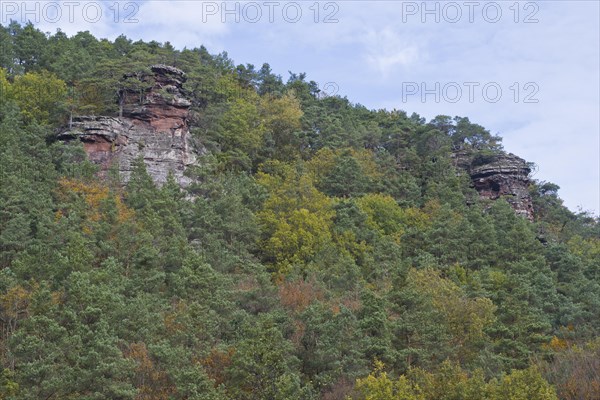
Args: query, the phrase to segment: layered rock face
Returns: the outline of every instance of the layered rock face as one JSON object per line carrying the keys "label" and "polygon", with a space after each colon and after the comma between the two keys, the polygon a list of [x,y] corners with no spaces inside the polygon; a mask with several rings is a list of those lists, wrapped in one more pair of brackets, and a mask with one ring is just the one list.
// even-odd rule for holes
{"label": "layered rock face", "polygon": [[478,191],[481,198],[495,200],[501,197],[505,198],[512,206],[517,214],[533,221],[533,205],[528,189],[530,182],[529,176],[531,169],[526,161],[512,154],[503,153],[496,156],[489,162],[479,165],[471,165],[469,171],[474,187]]}
{"label": "layered rock face", "polygon": [[128,181],[131,173],[133,161],[141,157],[144,161],[148,172],[156,183],[160,184],[165,182],[170,172],[181,186],[187,186],[191,180],[183,174],[187,167],[196,163],[198,153],[203,151],[192,149],[187,121],[191,104],[183,95],[182,86],[185,81],[185,74],[176,68],[163,65],[156,65],[151,67],[152,74],[136,75],[125,75],[125,80],[134,80],[140,88],[123,90],[121,94],[122,117],[96,116],[75,117],[71,127],[59,134],[59,139],[65,141],[80,140],[90,160],[100,166],[102,175],[106,175],[107,171],[112,165],[116,165],[124,182]]}
{"label": "layered rock face", "polygon": [[182,93],[182,86],[186,79],[184,72],[176,68],[164,65],[156,65],[151,67],[153,75],[143,75],[139,77],[134,74],[126,75],[126,79],[132,79],[140,83],[144,87],[150,87],[150,89],[142,89],[141,93],[137,90],[122,90],[123,116],[148,124],[158,132],[170,133],[178,137],[187,132],[187,120],[191,103]]}

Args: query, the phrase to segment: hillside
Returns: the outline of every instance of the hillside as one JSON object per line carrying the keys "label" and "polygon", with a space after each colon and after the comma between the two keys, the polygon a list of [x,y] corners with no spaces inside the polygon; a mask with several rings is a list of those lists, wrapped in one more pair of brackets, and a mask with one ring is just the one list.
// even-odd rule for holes
{"label": "hillside", "polygon": [[439,116],[430,121],[402,110],[370,110],[341,96],[327,97],[302,73],[293,73],[285,80],[268,66],[237,65],[225,54],[211,55],[205,47],[181,50],[156,42],[134,42],[122,36],[111,42],[83,32],[70,38],[61,32],[50,35],[15,23],[0,28],[0,358],[0,399],[589,399],[600,398],[600,228],[598,218],[564,208],[556,185],[531,178],[533,164],[503,150],[500,137],[465,117]]}

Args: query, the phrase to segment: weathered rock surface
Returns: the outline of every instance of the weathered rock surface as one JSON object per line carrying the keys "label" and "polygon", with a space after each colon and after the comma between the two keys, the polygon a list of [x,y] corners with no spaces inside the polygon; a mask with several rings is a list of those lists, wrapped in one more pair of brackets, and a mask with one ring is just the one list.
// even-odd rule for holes
{"label": "weathered rock surface", "polygon": [[132,74],[126,75],[126,79],[133,80],[140,85],[151,89],[141,92],[132,89],[122,91],[123,116],[139,121],[146,122],[157,131],[171,133],[177,135],[187,129],[187,120],[191,103],[182,92],[182,86],[186,79],[184,72],[176,68],[164,65],[156,65],[151,67],[152,74],[139,76]]}
{"label": "weathered rock surface", "polygon": [[469,171],[474,187],[478,192],[481,198],[495,200],[501,197],[505,198],[512,206],[517,214],[533,221],[533,204],[528,190],[530,182],[529,176],[531,169],[528,163],[514,154],[501,153],[493,157],[489,162],[478,165],[471,164]]}
{"label": "weathered rock surface", "polygon": [[163,65],[156,65],[151,68],[152,74],[134,75],[126,75],[124,80],[136,80],[143,89],[136,90],[130,89],[121,91],[122,117],[96,116],[84,116],[74,118],[72,126],[58,135],[59,139],[65,141],[80,140],[90,160],[100,166],[101,175],[105,175],[107,171],[112,165],[116,165],[124,182],[129,180],[133,161],[141,157],[144,161],[148,172],[157,184],[165,183],[169,173],[172,173],[181,186],[187,186],[191,180],[183,174],[187,167],[196,163],[198,154],[202,153],[204,149],[194,149],[190,139],[188,120],[190,104],[182,92],[182,86],[185,81],[185,74],[176,68]]}

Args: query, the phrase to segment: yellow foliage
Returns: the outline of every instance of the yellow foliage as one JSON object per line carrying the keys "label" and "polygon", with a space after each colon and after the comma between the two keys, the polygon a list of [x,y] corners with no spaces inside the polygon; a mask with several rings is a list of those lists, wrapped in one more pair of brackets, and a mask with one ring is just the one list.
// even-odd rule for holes
{"label": "yellow foliage", "polygon": [[264,128],[265,134],[269,135],[269,147],[272,146],[273,156],[278,159],[290,161],[296,159],[300,153],[299,142],[296,132],[301,128],[301,119],[303,115],[300,103],[292,92],[290,92],[280,97],[264,96],[261,98],[259,107],[261,118],[261,123]]}
{"label": "yellow foliage", "polygon": [[569,346],[568,342],[564,339],[559,338],[555,336],[553,336],[549,343],[544,345],[543,347],[547,348],[554,351],[559,351],[567,349]]}
{"label": "yellow foliage", "polygon": [[498,270],[491,270],[488,272],[488,276],[490,281],[493,285],[494,290],[499,290],[505,287],[509,282],[507,274],[505,272]]}
{"label": "yellow foliage", "polygon": [[119,196],[115,196],[115,201],[118,213],[117,216],[117,222],[122,223],[123,223],[130,220],[134,217],[134,210],[130,208],[124,204],[122,198]]}
{"label": "yellow foliage", "polygon": [[294,265],[305,265],[312,260],[319,250],[332,241],[331,229],[334,212],[332,208],[333,201],[316,189],[310,177],[306,174],[298,173],[293,167],[282,165],[276,165],[280,170],[280,174],[273,174],[259,173],[258,182],[269,190],[269,196],[258,215],[259,222],[262,229],[264,238],[261,244],[262,249],[268,260],[275,265],[278,272],[286,273]]}
{"label": "yellow foliage", "polygon": [[288,93],[279,98],[265,97],[261,99],[261,111],[264,119],[264,123],[276,134],[280,134],[286,131],[292,131],[301,128],[301,118],[303,114],[300,103],[292,93]]}
{"label": "yellow foliage", "polygon": [[356,233],[350,230],[346,230],[335,234],[334,239],[339,248],[339,251],[349,254],[353,257],[357,259],[362,257],[373,250],[373,246],[368,244],[365,240],[359,241],[357,240]]}
{"label": "yellow foliage", "polygon": [[469,298],[460,287],[450,280],[442,277],[439,272],[431,269],[418,270],[410,269],[407,279],[408,283],[418,288],[431,299],[431,304],[442,313],[449,330],[452,335],[454,344],[458,345],[458,357],[463,360],[471,355],[469,351],[469,345],[476,342],[483,337],[485,328],[494,322],[496,307],[490,299],[482,297]]}
{"label": "yellow foliage", "polygon": [[376,359],[374,371],[365,378],[356,380],[356,386],[363,396],[362,398],[366,400],[425,400],[425,397],[418,385],[411,382],[403,375],[396,380],[390,379],[384,369],[384,364]]}
{"label": "yellow foliage", "polygon": [[391,196],[382,194],[367,194],[356,201],[361,210],[369,217],[367,222],[370,227],[385,235],[391,235],[398,240],[408,228],[413,228],[419,230],[423,230],[429,225],[430,217],[425,213],[415,208],[402,209]]}
{"label": "yellow foliage", "polygon": [[48,72],[44,71],[40,73],[28,73],[15,77],[13,84],[9,86],[9,97],[16,101],[26,119],[45,123],[49,122],[51,116],[57,112],[62,105],[61,103],[66,100],[67,92],[67,88],[65,82]]}
{"label": "yellow foliage", "polygon": [[553,350],[552,358],[547,360],[539,360],[537,364],[544,376],[552,377],[557,391],[560,398],[566,400],[593,399],[600,399],[600,336],[587,343],[573,344],[561,339],[553,338],[550,343],[543,346],[547,349]]}
{"label": "yellow foliage", "polygon": [[96,222],[100,220],[101,216],[99,208],[100,204],[107,199],[109,195],[109,191],[108,187],[102,186],[98,183],[84,183],[80,181],[65,179],[67,178],[62,178],[59,182],[60,187],[68,191],[82,196],[89,208],[89,212],[88,216],[90,220]]}
{"label": "yellow foliage", "polygon": [[216,88],[218,93],[225,97],[229,101],[233,101],[237,99],[251,99],[255,100],[259,97],[254,90],[249,89],[241,87],[237,80],[236,76],[233,74],[224,74],[218,79]]}
{"label": "yellow foliage", "polygon": [[382,194],[367,194],[356,201],[359,207],[368,217],[367,223],[371,228],[379,231],[383,234],[390,235],[394,234],[401,235],[403,232],[402,224],[403,214],[402,210],[391,196]]}
{"label": "yellow foliage", "polygon": [[494,400],[559,400],[554,388],[544,379],[539,371],[536,367],[529,367],[528,369],[520,370],[514,370],[509,374],[504,376],[497,383],[494,381],[489,383],[493,387],[492,391]]}
{"label": "yellow foliage", "polygon": [[311,176],[314,182],[319,182],[326,177],[335,166],[335,160],[339,153],[339,152],[327,147],[317,150],[317,153],[306,163],[307,171]]}
{"label": "yellow foliage", "polygon": [[378,165],[375,161],[374,155],[371,150],[363,149],[355,150],[357,149],[351,149],[350,152],[352,156],[356,159],[361,167],[362,172],[368,177],[374,180],[380,179],[383,175]]}
{"label": "yellow foliage", "polygon": [[51,302],[53,305],[57,305],[61,303],[63,301],[64,295],[64,291],[55,291],[51,293]]}
{"label": "yellow foliage", "polygon": [[27,289],[20,285],[16,285],[8,289],[4,294],[0,295],[0,307],[5,321],[21,319],[27,316],[29,303],[32,291]]}
{"label": "yellow foliage", "polygon": [[10,85],[7,79],[6,69],[0,68],[0,103],[1,105],[4,101],[8,99],[9,93],[9,89]]}
{"label": "yellow foliage", "polygon": [[430,200],[425,203],[425,204],[423,208],[423,211],[433,219],[437,216],[441,208],[441,205],[438,200]]}
{"label": "yellow foliage", "polygon": [[[82,228],[87,235],[93,232],[92,225],[106,218],[102,210],[102,203],[108,200],[111,196],[115,204],[117,212],[117,223],[123,223],[130,220],[134,217],[134,211],[125,205],[121,197],[117,194],[112,194],[107,186],[97,182],[87,183],[72,179],[62,178],[59,181],[59,197],[64,201],[68,200],[71,195],[75,195],[83,199],[87,207],[86,211],[87,223]],[[57,221],[64,216],[64,211],[60,210],[54,215]]]}
{"label": "yellow foliage", "polygon": [[409,370],[406,376],[402,375],[396,380],[389,378],[381,362],[376,361],[374,370],[368,377],[357,380],[356,387],[362,395],[359,399],[370,400],[437,400],[450,399],[473,400],[558,400],[555,391],[534,366],[523,370],[514,370],[509,374],[504,376],[499,380],[494,379],[486,383],[482,370],[477,370],[470,374],[463,370],[460,365],[445,361],[436,372],[431,372],[418,368]]}
{"label": "yellow foliage", "polygon": [[244,98],[237,98],[229,102],[229,108],[222,116],[220,122],[223,148],[230,151],[241,150],[251,155],[257,152],[262,145],[265,128],[261,121],[258,107],[255,101],[251,101]]}
{"label": "yellow foliage", "polygon": [[595,259],[600,259],[600,238],[591,237],[591,238],[585,239],[578,235],[574,235],[567,243],[570,251],[577,255],[586,259],[594,260]]}
{"label": "yellow foliage", "polygon": [[259,215],[259,218],[273,227],[273,231],[271,235],[264,244],[264,251],[273,257],[276,263],[280,264],[280,267],[286,270],[294,264],[303,264],[312,260],[318,251],[326,244],[331,241],[330,225],[327,223],[331,218],[330,214],[326,220],[322,219],[323,215],[327,217],[326,213],[316,213],[303,208],[298,210],[293,210],[287,215],[276,215],[268,212],[264,212]]}

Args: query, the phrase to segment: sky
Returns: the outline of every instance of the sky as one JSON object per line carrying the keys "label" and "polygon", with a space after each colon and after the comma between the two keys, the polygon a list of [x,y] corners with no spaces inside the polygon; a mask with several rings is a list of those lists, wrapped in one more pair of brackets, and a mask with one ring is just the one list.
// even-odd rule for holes
{"label": "sky", "polygon": [[290,71],[307,73],[307,79],[316,81],[326,94],[344,96],[371,109],[400,109],[430,119],[437,115],[464,116],[503,137],[504,149],[536,164],[535,179],[557,183],[561,188],[559,194],[571,210],[600,212],[600,2],[596,1],[372,1],[159,1],[31,1],[27,2],[3,0],[0,4],[0,23],[10,19],[24,22],[31,20],[44,31],[53,33],[59,28],[70,35],[87,29],[96,36],[113,39],[122,34],[134,40],[169,42],[178,49],[204,46],[213,54],[226,51],[236,64],[252,63],[259,68],[265,61],[286,80]]}

